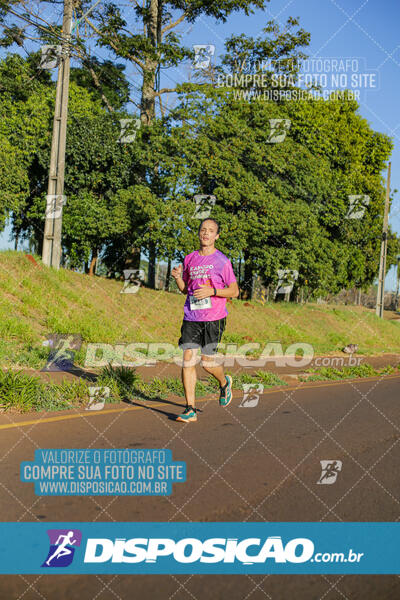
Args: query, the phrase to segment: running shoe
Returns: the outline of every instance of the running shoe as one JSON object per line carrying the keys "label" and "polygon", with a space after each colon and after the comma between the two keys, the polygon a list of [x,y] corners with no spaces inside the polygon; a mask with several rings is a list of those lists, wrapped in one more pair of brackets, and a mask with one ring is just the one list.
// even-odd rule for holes
{"label": "running shoe", "polygon": [[186,422],[197,421],[197,417],[196,410],[191,407],[188,406],[182,414],[178,415],[176,419],[177,421]]}
{"label": "running shoe", "polygon": [[232,378],[230,375],[226,375],[225,378],[227,383],[222,387],[220,387],[220,391],[219,404],[221,406],[226,406],[231,402],[232,398]]}

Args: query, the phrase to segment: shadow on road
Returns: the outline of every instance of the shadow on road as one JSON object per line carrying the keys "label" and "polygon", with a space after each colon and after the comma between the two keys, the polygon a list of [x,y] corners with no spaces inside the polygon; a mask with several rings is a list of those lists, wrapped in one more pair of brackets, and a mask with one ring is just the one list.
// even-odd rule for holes
{"label": "shadow on road", "polygon": [[[152,402],[157,403],[179,407],[179,409],[184,409],[186,405],[181,404],[177,402],[159,397],[150,397],[143,394],[137,394],[139,398],[147,404],[143,404],[126,398],[122,400],[125,403],[134,406],[139,406],[146,409],[165,415],[171,420],[176,421],[177,414],[148,404]],[[197,409],[197,412],[202,412],[202,409]]]}

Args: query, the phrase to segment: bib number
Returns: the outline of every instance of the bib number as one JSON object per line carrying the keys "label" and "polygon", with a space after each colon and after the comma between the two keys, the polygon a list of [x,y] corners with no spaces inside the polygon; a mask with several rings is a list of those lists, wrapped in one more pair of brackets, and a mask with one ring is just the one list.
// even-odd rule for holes
{"label": "bib number", "polygon": [[203,299],[198,299],[194,296],[189,296],[190,302],[190,310],[193,311],[193,310],[206,309],[212,308],[211,299],[211,297],[207,297]]}

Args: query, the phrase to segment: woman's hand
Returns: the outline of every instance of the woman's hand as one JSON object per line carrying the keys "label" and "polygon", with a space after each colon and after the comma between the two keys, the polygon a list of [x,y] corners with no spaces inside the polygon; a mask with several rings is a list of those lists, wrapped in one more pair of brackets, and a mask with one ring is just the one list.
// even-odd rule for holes
{"label": "woman's hand", "polygon": [[171,272],[172,277],[176,280],[182,277],[182,271],[183,270],[182,265],[178,265],[178,266],[173,268]]}
{"label": "woman's hand", "polygon": [[200,284],[200,287],[194,290],[193,295],[198,299],[203,299],[214,295],[214,288],[209,286],[209,285],[204,284]]}

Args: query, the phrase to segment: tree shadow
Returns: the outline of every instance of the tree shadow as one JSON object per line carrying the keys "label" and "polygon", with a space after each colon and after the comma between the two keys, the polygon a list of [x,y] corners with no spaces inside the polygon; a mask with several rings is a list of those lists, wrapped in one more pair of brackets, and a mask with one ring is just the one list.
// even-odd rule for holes
{"label": "tree shadow", "polygon": [[69,374],[75,377],[94,383],[96,382],[99,376],[98,374],[87,371],[75,365],[71,367],[63,368],[52,365],[49,369],[45,367],[39,370],[41,371],[39,372],[51,375],[58,374]]}

